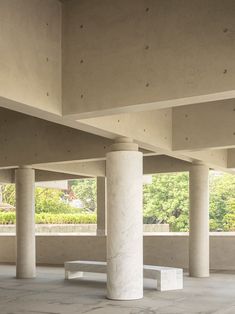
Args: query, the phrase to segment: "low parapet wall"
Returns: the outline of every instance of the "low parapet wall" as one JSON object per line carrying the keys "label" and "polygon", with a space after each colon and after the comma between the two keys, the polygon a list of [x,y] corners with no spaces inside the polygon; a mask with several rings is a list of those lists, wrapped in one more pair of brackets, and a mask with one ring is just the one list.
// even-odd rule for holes
{"label": "low parapet wall", "polygon": [[[90,233],[96,233],[97,225],[95,224],[36,224],[36,233]],[[169,224],[144,224],[143,227],[144,232],[169,232]],[[15,234],[16,230],[16,225],[12,225],[8,224],[10,225],[0,225],[0,234],[3,233],[10,233]]]}
{"label": "low parapet wall", "polygon": [[[62,265],[65,261],[74,260],[90,260],[105,261],[106,257],[106,237],[102,236],[88,235],[39,235],[36,237],[37,259],[37,264]],[[144,235],[144,264],[151,264],[180,267],[188,269],[188,234],[184,233],[162,233],[160,234],[148,234]],[[210,268],[216,270],[235,270],[235,233],[212,233],[210,236]],[[0,263],[15,263],[15,235],[2,235],[0,237]]]}

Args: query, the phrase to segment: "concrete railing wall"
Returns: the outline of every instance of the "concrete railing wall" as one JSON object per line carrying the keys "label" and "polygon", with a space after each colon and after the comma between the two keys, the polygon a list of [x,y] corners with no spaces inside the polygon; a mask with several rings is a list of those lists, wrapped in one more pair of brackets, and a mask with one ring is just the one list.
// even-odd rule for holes
{"label": "concrete railing wall", "polygon": [[[89,233],[96,232],[97,226],[96,224],[36,224],[36,225],[35,229],[36,233],[83,233],[87,232]],[[143,224],[144,233],[145,232],[169,232],[169,224]],[[3,233],[11,233],[15,234],[16,230],[16,225],[12,225],[8,224],[10,225],[0,225],[0,234]]]}
{"label": "concrete railing wall", "polygon": [[[90,260],[105,261],[106,255],[106,237],[91,235],[39,235],[36,237],[37,257],[37,263],[41,264],[62,265],[65,261],[72,260]],[[152,234],[144,235],[144,264],[150,264],[188,268],[188,235],[184,233],[166,233],[164,234]],[[210,265],[211,269],[220,270],[235,270],[235,233],[212,233],[210,237]],[[0,237],[0,263],[15,263],[15,235],[2,235]]]}

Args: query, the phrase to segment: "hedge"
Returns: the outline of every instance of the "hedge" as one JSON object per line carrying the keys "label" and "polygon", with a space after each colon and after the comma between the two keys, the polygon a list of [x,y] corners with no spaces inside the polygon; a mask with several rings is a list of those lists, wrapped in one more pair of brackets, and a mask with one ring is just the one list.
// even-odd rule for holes
{"label": "hedge", "polygon": [[[36,224],[95,224],[96,222],[96,215],[95,213],[83,214],[57,214],[45,213],[41,213],[39,214],[35,214],[35,220]],[[16,219],[15,212],[0,212],[0,224],[15,224]]]}
{"label": "hedge", "polygon": [[[96,213],[91,213],[65,214],[57,213],[59,214],[45,213],[41,213],[37,214],[36,212],[35,216],[35,220],[36,224],[96,224],[97,220]],[[16,217],[15,212],[0,212],[0,225],[15,224],[16,220]],[[154,221],[154,217],[143,216],[143,222],[146,224],[156,223],[156,221]]]}
{"label": "hedge", "polygon": [[15,216],[15,212],[0,212],[0,224],[15,224],[15,220],[16,220]]}

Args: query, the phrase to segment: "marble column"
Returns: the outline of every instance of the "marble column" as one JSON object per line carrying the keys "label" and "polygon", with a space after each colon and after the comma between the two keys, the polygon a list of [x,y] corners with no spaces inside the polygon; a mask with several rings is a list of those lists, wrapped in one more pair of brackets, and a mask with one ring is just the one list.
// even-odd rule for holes
{"label": "marble column", "polygon": [[107,200],[106,181],[106,177],[97,177],[97,234],[98,236],[102,236],[107,235]]}
{"label": "marble column", "polygon": [[111,147],[111,151],[107,154],[106,165],[107,187],[107,268],[107,298],[117,300],[126,300],[139,299],[143,297],[143,228],[142,199],[143,156],[141,152],[138,152],[138,145],[128,138],[118,138]]}
{"label": "marble column", "polygon": [[21,278],[34,278],[36,275],[35,248],[35,209],[34,200],[35,172],[32,168],[28,167],[21,167],[15,171],[16,197],[16,277],[20,279]]}
{"label": "marble column", "polygon": [[209,185],[208,181],[209,175],[209,168],[205,165],[199,163],[191,164],[190,175],[190,182],[189,186],[190,198],[190,217],[189,240],[189,275],[193,277],[209,277]]}

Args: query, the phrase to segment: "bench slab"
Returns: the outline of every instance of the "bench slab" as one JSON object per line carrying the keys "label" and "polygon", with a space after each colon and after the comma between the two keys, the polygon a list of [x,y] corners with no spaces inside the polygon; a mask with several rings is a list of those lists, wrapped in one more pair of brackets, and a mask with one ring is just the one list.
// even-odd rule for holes
{"label": "bench slab", "polygon": [[[149,265],[144,265],[143,274],[144,278],[153,279],[157,281],[157,290],[161,291],[176,290],[183,288],[183,270],[179,268],[165,267]],[[64,263],[65,271],[65,279],[70,279],[82,277],[84,273],[107,273],[107,262],[81,261],[70,261]]]}

